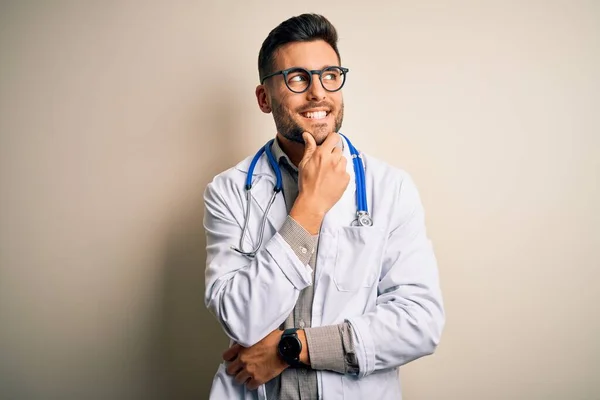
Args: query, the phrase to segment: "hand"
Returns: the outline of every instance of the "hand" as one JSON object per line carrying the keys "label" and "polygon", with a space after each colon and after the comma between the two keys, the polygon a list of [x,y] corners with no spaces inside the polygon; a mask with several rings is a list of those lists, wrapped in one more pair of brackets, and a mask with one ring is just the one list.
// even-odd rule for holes
{"label": "hand", "polygon": [[278,356],[277,347],[283,332],[278,329],[272,332],[259,342],[248,348],[243,347],[239,344],[235,344],[223,353],[223,359],[230,362],[226,369],[227,373],[235,377],[235,381],[240,384],[245,384],[249,390],[255,390],[261,385],[269,381],[282,373],[289,366]]}
{"label": "hand", "polygon": [[317,234],[325,214],[339,201],[348,185],[351,176],[346,172],[347,161],[343,154],[342,149],[337,146],[342,137],[336,132],[332,132],[321,145],[317,146],[313,136],[307,132],[304,132],[305,150],[304,155],[298,166],[299,172],[299,195],[289,215],[311,233]]}

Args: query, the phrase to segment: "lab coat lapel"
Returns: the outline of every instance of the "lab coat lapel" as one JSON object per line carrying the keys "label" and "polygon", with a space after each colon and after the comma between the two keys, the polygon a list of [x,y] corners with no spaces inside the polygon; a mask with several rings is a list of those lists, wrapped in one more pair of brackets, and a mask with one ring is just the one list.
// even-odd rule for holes
{"label": "lab coat lapel", "polygon": [[343,152],[343,153],[347,160],[346,172],[350,175],[349,183],[340,199],[329,211],[326,215],[323,222],[323,229],[336,229],[340,226],[351,226],[352,221],[356,219],[356,212],[357,208],[356,197],[356,178],[352,158],[346,141]]}
{"label": "lab coat lapel", "polygon": [[356,200],[356,180],[352,158],[346,142],[343,153],[347,160],[347,165],[346,170],[350,177],[349,183],[341,198],[329,211],[326,215],[322,224],[318,253],[317,267],[315,273],[315,285],[318,285],[318,281],[322,274],[324,269],[329,268],[333,268],[332,262],[335,254],[329,252],[334,252],[337,247],[332,244],[337,243],[337,232],[340,226],[350,226],[356,218],[357,205]]}

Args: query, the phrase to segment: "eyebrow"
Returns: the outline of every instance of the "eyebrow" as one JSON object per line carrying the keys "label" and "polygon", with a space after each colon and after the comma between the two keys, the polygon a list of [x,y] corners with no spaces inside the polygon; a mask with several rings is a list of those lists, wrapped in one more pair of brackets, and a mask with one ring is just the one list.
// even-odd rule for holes
{"label": "eyebrow", "polygon": [[[339,65],[333,64],[326,64],[317,70],[322,70],[329,67],[333,67],[334,66],[339,67]],[[295,65],[284,69],[297,68],[302,68],[307,70],[311,70],[309,68],[302,66]]]}
{"label": "eyebrow", "polygon": [[334,67],[339,67],[339,65],[335,64],[327,64],[323,66],[322,65],[321,69],[325,69],[326,68],[336,66]]}

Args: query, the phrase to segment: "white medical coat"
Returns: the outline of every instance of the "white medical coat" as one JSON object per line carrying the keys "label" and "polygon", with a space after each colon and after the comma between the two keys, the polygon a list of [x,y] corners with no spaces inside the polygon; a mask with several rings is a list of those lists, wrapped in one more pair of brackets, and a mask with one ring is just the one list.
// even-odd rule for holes
{"label": "white medical coat", "polygon": [[[246,205],[245,180],[252,156],[215,177],[205,190],[205,214],[204,221],[207,237],[207,256],[205,304],[218,319],[230,339],[246,347],[251,346],[279,327],[293,310],[301,289],[314,284],[312,327],[350,322],[352,329],[360,373],[356,375],[345,375],[329,371],[318,371],[319,399],[400,399],[402,394],[397,367],[433,352],[439,342],[445,320],[436,261],[431,244],[426,234],[423,209],[416,187],[407,173],[363,154],[366,178],[367,200],[373,221],[373,227],[351,226],[356,217],[355,179],[352,160],[347,145],[343,153],[348,160],[347,170],[352,178],[342,197],[325,216],[320,232],[314,283],[311,268],[302,264],[290,246],[277,232],[287,217],[283,194],[278,195],[269,213],[261,249],[253,260],[230,249],[232,245],[238,246],[243,227]],[[251,212],[244,244],[245,251],[256,247],[262,217],[273,191],[275,176],[264,154],[254,168]],[[238,385],[225,371],[226,364],[222,363],[217,370],[211,391],[211,399],[266,399],[265,386],[251,392],[243,385]]]}

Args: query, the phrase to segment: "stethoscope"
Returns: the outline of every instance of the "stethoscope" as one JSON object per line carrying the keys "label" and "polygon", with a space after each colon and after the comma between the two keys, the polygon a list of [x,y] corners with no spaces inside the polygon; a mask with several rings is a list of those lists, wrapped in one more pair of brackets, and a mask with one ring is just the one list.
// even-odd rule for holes
{"label": "stethoscope", "polygon": [[[254,257],[262,245],[267,218],[270,209],[277,195],[282,189],[282,179],[281,170],[276,159],[272,154],[271,145],[275,139],[271,139],[258,151],[252,160],[248,170],[245,184],[246,198],[247,201],[243,228],[238,248],[231,246],[232,249],[241,254],[250,257]],[[276,176],[276,181],[272,195],[266,208],[261,223],[258,245],[252,251],[248,252],[243,251],[243,242],[247,231],[250,214],[250,206],[252,198],[252,179],[254,170],[257,163],[264,152],[268,159],[268,161]],[[365,181],[365,171],[360,154],[347,137],[341,134],[348,144],[352,159],[355,174],[356,190],[356,201],[357,205],[356,220],[353,221],[353,225],[364,226],[372,226],[373,222],[368,211]]]}

